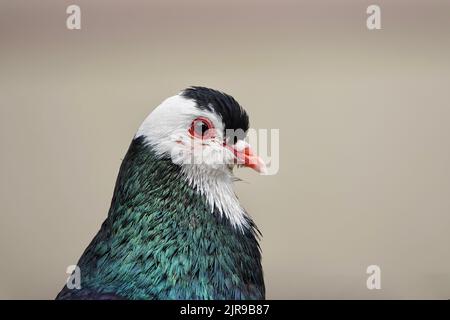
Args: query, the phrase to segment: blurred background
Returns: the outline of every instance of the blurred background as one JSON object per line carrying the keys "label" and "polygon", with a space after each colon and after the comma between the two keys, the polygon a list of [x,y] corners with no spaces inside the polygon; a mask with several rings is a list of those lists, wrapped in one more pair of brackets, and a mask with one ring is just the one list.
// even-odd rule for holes
{"label": "blurred background", "polygon": [[[262,245],[268,299],[377,299],[450,298],[450,3],[446,1],[376,1],[381,8],[382,30],[369,31],[366,27],[366,9],[373,1],[229,0],[225,1],[49,0],[36,1],[0,0],[0,177],[0,299],[53,299],[65,283],[67,265],[74,265],[106,217],[119,165],[140,122],[164,99],[191,85],[203,85],[225,91],[235,97],[249,112],[252,128],[280,128],[280,170],[275,176],[260,176],[244,168],[237,173],[244,181],[235,185],[239,197],[264,234]],[[66,7],[72,3],[81,6],[81,30],[66,29]],[[366,268],[373,264],[381,267],[381,290],[366,289]]]}

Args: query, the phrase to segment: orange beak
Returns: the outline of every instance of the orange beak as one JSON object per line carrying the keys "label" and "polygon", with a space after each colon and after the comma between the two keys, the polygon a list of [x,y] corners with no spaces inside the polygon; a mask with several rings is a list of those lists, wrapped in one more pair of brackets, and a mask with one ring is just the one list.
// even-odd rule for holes
{"label": "orange beak", "polygon": [[267,169],[265,164],[263,160],[259,156],[255,155],[250,145],[244,141],[240,140],[233,146],[224,145],[235,154],[235,164],[239,164],[252,169],[258,172],[263,174],[267,173]]}

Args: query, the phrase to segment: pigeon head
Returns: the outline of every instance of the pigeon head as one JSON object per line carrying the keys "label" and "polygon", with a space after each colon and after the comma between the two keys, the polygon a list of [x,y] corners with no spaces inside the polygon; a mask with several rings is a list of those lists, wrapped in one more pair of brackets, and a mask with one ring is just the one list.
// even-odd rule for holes
{"label": "pigeon head", "polygon": [[249,127],[249,119],[246,112],[233,97],[222,92],[202,87],[191,87],[163,101],[145,120],[136,134],[135,139],[143,139],[149,147],[149,152],[153,152],[161,159],[169,160],[180,167],[182,175],[192,187],[205,197],[212,210],[228,218],[231,223],[236,226],[246,226],[246,211],[241,207],[233,189],[233,168],[237,165],[251,168],[261,173],[265,172],[266,168],[264,162],[254,152],[249,144],[244,141]]}
{"label": "pigeon head", "polygon": [[205,174],[228,174],[236,165],[249,167],[259,172],[265,172],[265,163],[255,155],[249,144],[244,141],[249,127],[249,119],[246,112],[233,97],[217,90],[201,87],[191,87],[178,94],[165,100],[149,115],[140,128],[136,137],[143,136],[147,142],[160,157],[169,157],[176,164],[181,166],[186,170],[201,172]]}

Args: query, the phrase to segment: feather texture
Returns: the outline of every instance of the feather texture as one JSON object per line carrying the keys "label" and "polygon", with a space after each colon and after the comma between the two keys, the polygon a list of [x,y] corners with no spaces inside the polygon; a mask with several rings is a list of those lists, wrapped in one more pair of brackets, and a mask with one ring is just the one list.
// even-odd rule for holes
{"label": "feather texture", "polygon": [[247,221],[243,231],[234,228],[228,219],[220,214],[212,214],[207,199],[197,192],[182,175],[181,167],[175,164],[168,158],[162,158],[156,155],[142,137],[137,137],[133,141],[121,166],[116,185],[109,213],[100,230],[77,263],[81,270],[81,290],[63,288],[56,299],[246,299],[264,299],[265,295],[260,248],[258,242],[259,232],[250,217],[244,215]]}

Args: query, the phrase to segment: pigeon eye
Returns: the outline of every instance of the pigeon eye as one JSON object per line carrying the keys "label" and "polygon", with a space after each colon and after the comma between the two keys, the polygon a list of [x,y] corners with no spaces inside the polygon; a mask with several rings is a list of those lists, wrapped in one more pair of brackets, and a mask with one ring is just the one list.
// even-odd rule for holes
{"label": "pigeon eye", "polygon": [[194,120],[191,125],[189,132],[192,136],[197,138],[202,139],[212,138],[214,135],[214,128],[211,121],[208,119],[203,117],[199,117]]}

